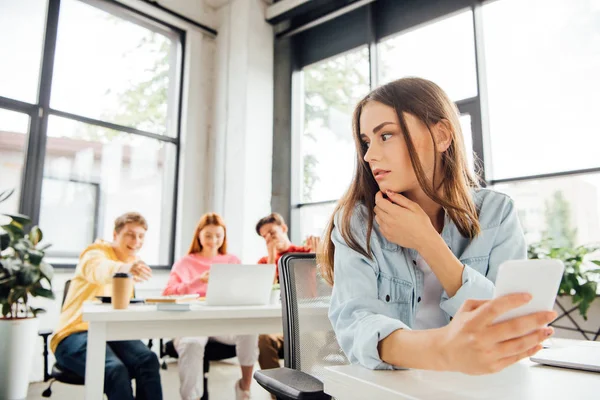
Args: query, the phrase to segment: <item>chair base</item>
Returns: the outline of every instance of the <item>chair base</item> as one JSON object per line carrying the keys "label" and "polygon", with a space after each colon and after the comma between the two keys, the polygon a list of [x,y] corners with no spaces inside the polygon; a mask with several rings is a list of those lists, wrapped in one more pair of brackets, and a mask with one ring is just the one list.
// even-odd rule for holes
{"label": "chair base", "polygon": [[254,378],[257,382],[262,387],[278,399],[285,400],[331,400],[331,396],[324,393],[323,388],[323,383],[314,377],[301,371],[295,370],[288,368],[277,368],[273,369],[256,371],[254,374]]}
{"label": "chair base", "polygon": [[52,393],[52,389],[51,389],[53,382],[54,384],[54,379],[52,379],[49,381],[49,385],[42,393],[42,397],[47,398],[51,397]]}

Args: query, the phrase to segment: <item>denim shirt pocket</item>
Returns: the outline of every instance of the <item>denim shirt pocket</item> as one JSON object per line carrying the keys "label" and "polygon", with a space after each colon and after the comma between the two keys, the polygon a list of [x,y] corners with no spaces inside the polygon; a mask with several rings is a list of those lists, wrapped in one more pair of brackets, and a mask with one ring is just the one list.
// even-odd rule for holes
{"label": "denim shirt pocket", "polygon": [[413,285],[411,282],[385,274],[380,272],[378,279],[378,297],[384,304],[385,314],[390,317],[401,320],[408,324],[412,308],[412,301]]}

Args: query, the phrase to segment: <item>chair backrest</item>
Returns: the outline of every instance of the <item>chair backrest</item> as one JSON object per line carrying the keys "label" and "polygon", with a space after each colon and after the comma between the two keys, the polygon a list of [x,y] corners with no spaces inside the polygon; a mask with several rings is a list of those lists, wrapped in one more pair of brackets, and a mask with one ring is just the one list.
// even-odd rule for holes
{"label": "chair backrest", "polygon": [[64,287],[62,300],[61,305],[61,311],[66,299],[67,295],[71,282],[70,278],[69,280],[66,281]]}
{"label": "chair backrest", "polygon": [[[285,367],[302,371],[321,379],[323,367],[348,364],[347,359],[339,346],[328,318],[322,316],[327,313],[330,302],[332,290],[319,273],[316,263],[315,254],[305,253],[288,253],[281,257],[278,267],[281,286],[281,292],[283,315]],[[320,316],[315,319],[315,313]]]}

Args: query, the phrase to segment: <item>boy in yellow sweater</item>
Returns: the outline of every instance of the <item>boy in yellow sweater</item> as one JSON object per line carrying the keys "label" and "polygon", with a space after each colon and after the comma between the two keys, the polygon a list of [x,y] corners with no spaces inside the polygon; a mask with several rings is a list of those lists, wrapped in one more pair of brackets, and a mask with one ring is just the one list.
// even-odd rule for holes
{"label": "boy in yellow sweater", "polygon": [[[130,212],[115,219],[113,242],[98,240],[82,252],[68,291],[62,310],[57,331],[51,341],[51,348],[55,355],[59,366],[85,378],[88,323],[82,320],[83,302],[95,300],[95,296],[110,296],[112,291],[112,275],[118,272],[130,273],[136,281],[144,281],[151,277],[151,270],[137,255],[143,244],[148,224],[141,214]],[[107,343],[106,352],[104,390],[109,400],[134,400],[131,379],[136,379],[136,400],[162,399],[162,391],[159,372],[159,363],[155,354],[139,340],[113,341]]]}

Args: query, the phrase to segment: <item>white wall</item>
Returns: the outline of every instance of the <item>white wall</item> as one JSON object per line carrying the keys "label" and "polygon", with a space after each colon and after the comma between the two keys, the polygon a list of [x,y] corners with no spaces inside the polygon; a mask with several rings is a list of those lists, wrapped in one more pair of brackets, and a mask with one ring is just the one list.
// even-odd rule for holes
{"label": "white wall", "polygon": [[[184,101],[181,145],[176,242],[176,256],[182,255],[190,241],[196,222],[203,213],[210,211],[222,213],[228,225],[230,251],[249,263],[256,262],[265,252],[263,241],[254,231],[255,221],[270,212],[273,103],[273,30],[264,20],[265,4],[260,0],[232,0],[216,10],[197,0],[159,0],[160,4],[217,30],[219,35],[214,38],[194,26],[163,13],[151,6],[138,0],[117,0],[123,3],[186,30]],[[57,270],[52,284],[57,300],[34,299],[33,305],[47,308],[48,313],[40,317],[40,328],[56,329],[64,282],[72,276],[73,270]],[[136,296],[143,297],[159,294],[167,283],[168,271],[155,271],[151,281],[136,286]],[[40,381],[43,377],[41,338],[36,344],[35,358],[30,377],[31,381]]]}
{"label": "white wall", "polygon": [[266,253],[263,241],[254,230],[256,222],[270,212],[273,116],[273,30],[264,20],[265,4],[260,0],[234,0],[218,10],[221,22],[217,39],[217,68],[218,73],[216,94],[215,171],[215,211],[222,213],[228,225],[229,250],[241,257],[243,262],[253,263]]}

